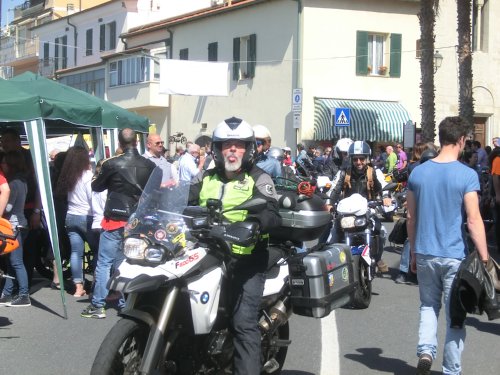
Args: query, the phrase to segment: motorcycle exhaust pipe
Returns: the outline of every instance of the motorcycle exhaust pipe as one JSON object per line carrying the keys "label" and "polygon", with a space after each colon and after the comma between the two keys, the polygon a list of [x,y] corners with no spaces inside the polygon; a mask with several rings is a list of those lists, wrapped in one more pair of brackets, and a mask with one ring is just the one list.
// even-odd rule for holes
{"label": "motorcycle exhaust pipe", "polygon": [[283,300],[278,300],[275,305],[271,307],[269,315],[265,314],[259,322],[259,326],[262,330],[266,332],[279,326],[285,323],[289,318],[291,314],[291,310],[288,312],[285,303],[288,297],[287,297]]}

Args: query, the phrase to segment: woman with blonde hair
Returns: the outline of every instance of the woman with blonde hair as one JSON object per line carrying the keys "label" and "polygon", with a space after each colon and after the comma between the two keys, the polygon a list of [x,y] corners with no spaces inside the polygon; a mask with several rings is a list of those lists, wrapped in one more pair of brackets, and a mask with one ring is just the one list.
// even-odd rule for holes
{"label": "woman with blonde hair", "polygon": [[81,297],[87,295],[84,288],[83,267],[83,257],[86,241],[92,251],[97,255],[98,244],[99,238],[97,233],[92,230],[93,215],[92,208],[92,197],[91,180],[93,175],[87,150],[82,147],[75,146],[70,148],[67,153],[58,181],[55,194],[56,196],[67,197],[68,205],[68,209],[65,222],[67,231],[71,245],[71,254],[70,261],[72,277],[75,287],[74,297]]}

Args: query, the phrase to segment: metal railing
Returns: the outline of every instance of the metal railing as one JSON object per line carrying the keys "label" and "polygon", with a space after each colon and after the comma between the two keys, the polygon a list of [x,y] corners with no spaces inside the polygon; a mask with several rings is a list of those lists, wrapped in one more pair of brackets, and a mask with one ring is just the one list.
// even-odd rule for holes
{"label": "metal railing", "polygon": [[38,73],[45,77],[54,77],[57,70],[67,68],[67,57],[59,57],[57,58],[46,58],[38,60]]}
{"label": "metal railing", "polygon": [[38,56],[39,50],[39,38],[37,37],[22,40],[12,36],[7,38],[3,38],[0,50],[0,64],[10,63],[20,59],[25,59],[30,57],[34,57]]}

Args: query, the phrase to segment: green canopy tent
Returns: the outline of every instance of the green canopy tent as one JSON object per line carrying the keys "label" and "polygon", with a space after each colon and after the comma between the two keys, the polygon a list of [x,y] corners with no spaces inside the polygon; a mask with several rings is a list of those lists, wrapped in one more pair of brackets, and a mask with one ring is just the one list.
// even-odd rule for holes
{"label": "green canopy tent", "polygon": [[[59,279],[63,280],[59,243],[55,240],[58,236],[50,179],[45,140],[45,120],[63,121],[74,126],[80,125],[98,127],[102,123],[101,112],[101,107],[95,105],[85,104],[77,106],[73,103],[45,97],[23,91],[13,83],[0,79],[0,122],[9,123],[24,123],[24,127],[29,143],[34,146],[30,148],[39,185],[41,202],[44,209],[55,260]],[[61,288],[61,296],[64,312],[64,317],[67,318],[67,313],[64,288]]]}
{"label": "green canopy tent", "polygon": [[[81,91],[45,78],[30,72],[27,72],[8,81],[0,80],[0,122],[19,122],[23,123],[30,145],[40,189],[42,204],[47,216],[49,233],[54,251],[59,279],[63,280],[58,238],[50,180],[45,138],[47,133],[47,128],[58,129],[59,133],[65,129],[72,131],[84,127],[94,129],[92,133],[94,145],[96,145],[96,161],[104,156],[104,149],[102,139],[102,129],[114,130],[129,127],[137,131],[147,133],[149,122],[147,118],[137,115],[110,103]],[[61,287],[61,293],[65,319],[67,316],[64,291]]]}
{"label": "green canopy tent", "polygon": [[[82,91],[46,78],[31,72],[26,72],[9,80],[22,90],[31,93],[37,93],[47,98],[72,102],[78,105],[96,105],[102,108],[102,129],[112,129],[131,128],[142,133],[147,133],[149,129],[149,120],[146,118]],[[101,159],[104,155],[104,151],[102,137],[102,132],[96,132],[93,136],[93,143],[98,146],[94,150],[96,154],[96,160]]]}

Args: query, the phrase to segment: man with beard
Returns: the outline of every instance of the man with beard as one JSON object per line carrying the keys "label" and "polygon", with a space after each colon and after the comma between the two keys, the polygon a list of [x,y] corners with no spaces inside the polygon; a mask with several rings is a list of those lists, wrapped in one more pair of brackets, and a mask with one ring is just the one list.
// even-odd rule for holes
{"label": "man with beard", "polygon": [[[333,189],[332,200],[334,202],[352,195],[358,193],[369,201],[377,199],[379,195],[383,194],[384,205],[389,206],[392,200],[388,197],[388,193],[382,193],[382,189],[386,184],[382,174],[377,174],[375,169],[369,165],[371,149],[367,143],[362,141],[356,141],[349,146],[348,156],[351,162],[350,166],[346,170],[341,169],[334,178],[332,189]],[[385,237],[386,231],[382,224],[379,235],[380,241],[377,245],[375,259],[379,272],[388,272],[388,267],[381,258],[385,241]],[[337,242],[337,238],[332,238],[331,242]]]}
{"label": "man with beard", "polygon": [[[230,274],[232,319],[232,331],[234,338],[234,375],[259,375],[262,369],[261,356],[261,336],[258,326],[258,314],[264,287],[268,256],[267,250],[269,237],[268,233],[270,229],[282,225],[278,210],[277,194],[271,177],[261,169],[255,166],[256,142],[252,127],[243,120],[233,117],[220,123],[213,132],[212,147],[215,167],[198,175],[191,181],[190,196],[190,204],[205,207],[209,199],[221,199],[225,219],[232,223],[241,221],[253,223],[259,228],[260,235],[255,244],[246,247],[233,245],[231,250],[234,256]],[[266,206],[257,213],[231,209],[254,197],[264,198]]]}

